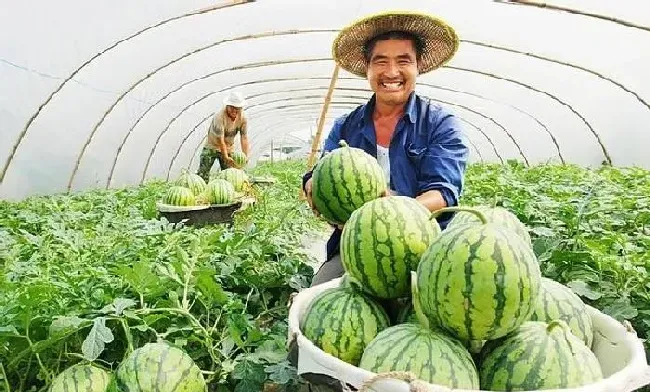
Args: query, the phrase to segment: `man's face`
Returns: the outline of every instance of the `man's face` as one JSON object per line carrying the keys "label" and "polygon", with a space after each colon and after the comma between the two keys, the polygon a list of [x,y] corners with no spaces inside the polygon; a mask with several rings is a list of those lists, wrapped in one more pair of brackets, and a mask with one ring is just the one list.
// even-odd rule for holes
{"label": "man's face", "polygon": [[418,73],[415,48],[411,40],[405,40],[391,39],[377,42],[373,49],[367,70],[367,78],[370,84],[371,88],[376,94],[377,100],[390,105],[396,105],[403,104],[407,101],[410,94],[415,88],[416,77]]}
{"label": "man's face", "polygon": [[232,119],[235,119],[240,114],[241,110],[241,108],[236,107],[228,105],[226,107],[226,112],[228,116]]}

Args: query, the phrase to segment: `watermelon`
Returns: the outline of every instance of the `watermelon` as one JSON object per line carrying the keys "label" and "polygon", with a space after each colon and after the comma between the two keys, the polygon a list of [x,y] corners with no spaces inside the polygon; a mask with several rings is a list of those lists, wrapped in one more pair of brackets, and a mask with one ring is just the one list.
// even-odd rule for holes
{"label": "watermelon", "polygon": [[318,162],[313,171],[312,180],[312,200],[314,206],[324,219],[331,223],[338,224],[344,224],[349,218],[352,213],[367,202],[382,196],[387,190],[387,184],[382,168],[374,157],[359,148],[348,147],[345,141],[340,141],[340,147],[328,153]]}
{"label": "watermelon", "polygon": [[569,326],[573,334],[584,341],[587,347],[591,347],[593,339],[593,327],[591,318],[583,301],[569,288],[549,278],[542,277],[542,282],[541,293],[534,312],[531,317],[532,321],[542,321],[549,322],[555,319],[560,319],[566,322]]}
{"label": "watermelon", "polygon": [[169,188],[164,197],[163,200],[164,203],[175,206],[192,206],[196,204],[195,196],[191,189],[181,186],[176,185]]}
{"label": "watermelon", "polygon": [[197,196],[203,192],[206,187],[206,183],[202,177],[194,173],[190,173],[187,169],[183,169],[182,173],[179,177],[175,182],[175,185],[185,187],[190,189],[195,196]]}
{"label": "watermelon", "polygon": [[232,159],[233,159],[235,163],[237,168],[241,168],[245,166],[247,162],[247,157],[244,153],[239,151],[235,151],[230,155]]}
{"label": "watermelon", "polygon": [[541,273],[536,257],[531,248],[519,235],[496,223],[488,222],[480,211],[464,207],[448,207],[437,211],[433,216],[448,211],[471,211],[480,217],[482,224],[460,224],[445,230],[424,253],[417,269],[418,297],[424,313],[433,325],[439,326],[463,341],[495,339],[510,333],[530,318],[536,306],[541,286]]}
{"label": "watermelon", "polygon": [[382,307],[373,299],[361,292],[351,278],[345,275],[341,286],[323,291],[314,299],[305,313],[301,325],[301,329],[307,338],[324,351],[356,367],[366,346],[378,333],[388,327],[390,323],[388,316]]}
{"label": "watermelon", "polygon": [[432,213],[414,198],[403,196],[386,196],[369,201],[353,212],[342,231],[340,247],[341,261],[346,273],[358,280],[369,295],[384,299],[391,299],[409,296],[410,272],[416,269],[423,253],[440,233],[440,227],[435,219],[430,219]]}
{"label": "watermelon", "polygon": [[119,366],[116,375],[115,383],[118,391],[123,392],[207,392],[206,382],[199,368],[188,354],[182,350],[166,343],[160,343],[148,343],[132,352]]}
{"label": "watermelon", "polygon": [[479,380],[477,368],[470,354],[459,341],[439,331],[431,330],[416,323],[408,323],[390,327],[380,332],[367,346],[360,360],[359,367],[375,373],[394,372],[412,372],[418,379],[434,384],[442,385],[452,388],[475,390],[479,388]]}
{"label": "watermelon", "polygon": [[601,367],[593,352],[578,338],[571,333],[568,325],[561,320],[554,320],[548,323],[537,321],[528,321],[511,334],[499,339],[487,342],[480,355],[480,365],[479,372],[482,390],[503,391],[530,391],[534,390],[575,388],[599,381],[603,377]]}
{"label": "watermelon", "polygon": [[[472,208],[481,212],[490,223],[497,223],[502,225],[521,236],[524,241],[532,246],[531,238],[527,228],[518,218],[515,214],[502,207],[473,206]],[[474,214],[468,211],[458,211],[449,223],[447,227],[451,228],[457,225],[469,223],[480,224],[481,222],[479,218]]]}
{"label": "watermelon", "polygon": [[206,191],[207,199],[210,204],[228,204],[233,202],[235,197],[235,189],[231,183],[224,179],[212,179],[207,185]]}
{"label": "watermelon", "polygon": [[248,182],[248,176],[243,170],[235,168],[229,168],[221,171],[216,177],[218,179],[223,179],[229,182],[233,185],[235,191],[240,192],[244,189]]}
{"label": "watermelon", "polygon": [[68,368],[55,377],[48,392],[66,392],[70,391],[89,392],[103,392],[107,390],[111,380],[111,376],[108,372],[89,363],[81,363]]}

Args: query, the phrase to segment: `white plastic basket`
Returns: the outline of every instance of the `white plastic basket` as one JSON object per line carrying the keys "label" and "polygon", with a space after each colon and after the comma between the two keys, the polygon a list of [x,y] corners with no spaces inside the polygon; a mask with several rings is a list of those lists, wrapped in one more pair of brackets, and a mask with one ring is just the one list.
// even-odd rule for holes
{"label": "white plastic basket", "polygon": [[[325,375],[340,381],[343,391],[360,391],[364,389],[364,383],[367,391],[382,392],[407,392],[415,390],[419,392],[470,392],[465,390],[455,389],[417,381],[410,386],[408,382],[384,376],[392,375],[379,375],[351,365],[321,350],[300,332],[300,319],[316,295],[327,289],[340,286],[341,277],[323,284],[303,290],[293,298],[289,313],[289,343],[297,346],[298,359],[297,364],[298,374],[312,373]],[[552,392],[631,392],[650,383],[650,370],[642,342],[631,328],[627,328],[616,320],[592,307],[588,307],[594,326],[594,340],[592,348],[600,363],[604,377],[601,381],[578,388],[545,391]],[[368,383],[373,384],[370,389]],[[410,389],[417,385],[417,389]]]}

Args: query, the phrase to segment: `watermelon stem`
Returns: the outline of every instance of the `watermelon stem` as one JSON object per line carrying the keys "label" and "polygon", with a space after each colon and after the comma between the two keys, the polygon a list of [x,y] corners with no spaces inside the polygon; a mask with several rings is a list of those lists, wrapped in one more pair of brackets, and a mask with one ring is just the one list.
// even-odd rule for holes
{"label": "watermelon stem", "polygon": [[411,287],[412,303],[415,311],[416,317],[420,325],[421,325],[427,329],[430,329],[430,324],[428,319],[423,312],[421,306],[419,299],[419,291],[417,287],[417,271],[411,271]]}
{"label": "watermelon stem", "polygon": [[445,207],[436,211],[431,214],[430,219],[433,219],[446,212],[467,212],[475,214],[478,217],[482,224],[486,224],[489,223],[487,219],[483,213],[477,209],[469,207],[456,206],[454,207]]}
{"label": "watermelon stem", "polygon": [[344,147],[348,147],[348,146],[347,142],[343,139],[341,139],[338,144],[340,145],[338,146]]}
{"label": "watermelon stem", "polygon": [[562,329],[563,335],[573,354],[575,355],[575,351],[573,345],[573,344],[569,338],[568,334],[572,334],[570,328],[566,322],[560,319],[554,319],[549,322],[546,329],[549,334],[552,330],[558,327]]}

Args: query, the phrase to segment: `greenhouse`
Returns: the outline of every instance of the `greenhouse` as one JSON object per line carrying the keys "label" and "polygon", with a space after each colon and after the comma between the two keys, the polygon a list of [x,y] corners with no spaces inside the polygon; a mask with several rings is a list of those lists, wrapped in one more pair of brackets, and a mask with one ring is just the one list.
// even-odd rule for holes
{"label": "greenhouse", "polygon": [[395,391],[650,391],[650,3],[642,0],[475,0],[333,1],[263,0],[47,1],[6,2],[0,13],[0,240],[0,391],[197,391],[224,392]]}

